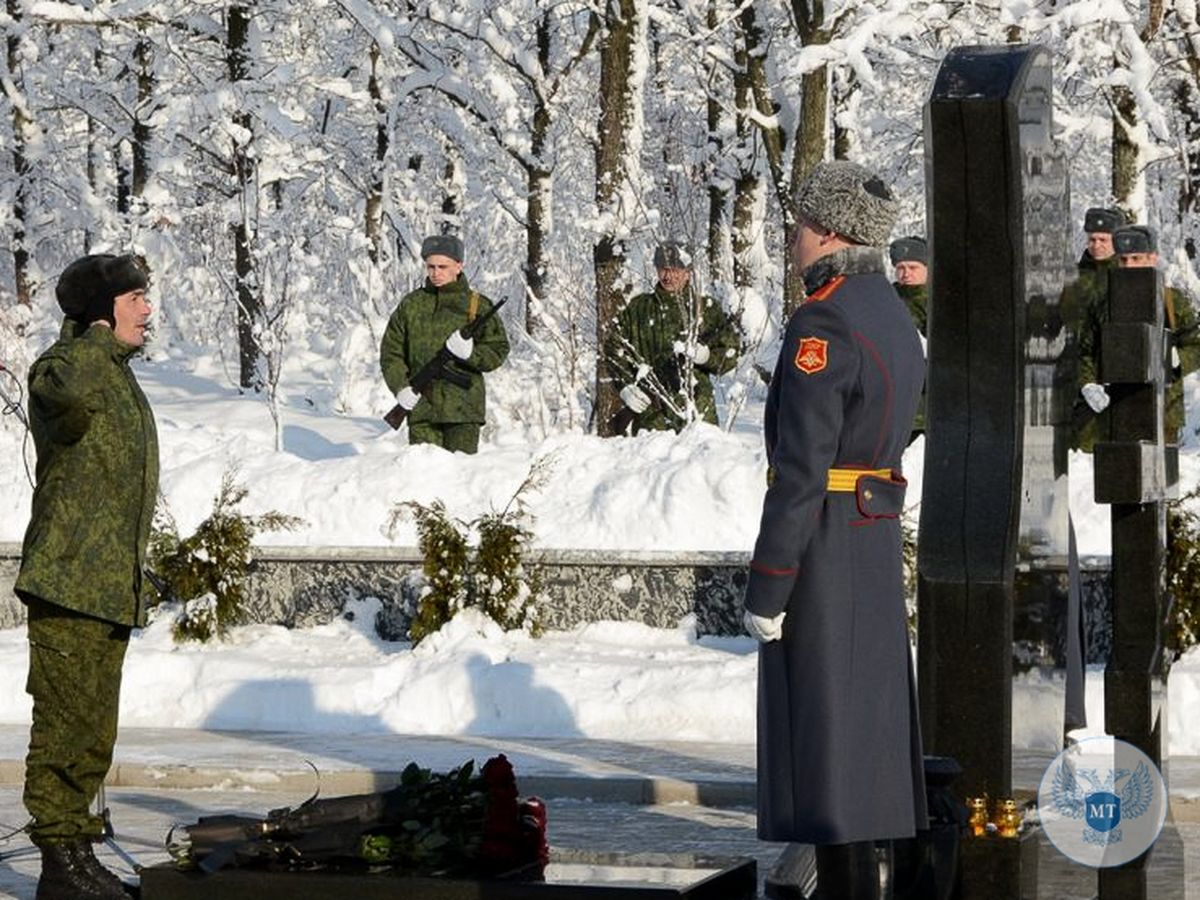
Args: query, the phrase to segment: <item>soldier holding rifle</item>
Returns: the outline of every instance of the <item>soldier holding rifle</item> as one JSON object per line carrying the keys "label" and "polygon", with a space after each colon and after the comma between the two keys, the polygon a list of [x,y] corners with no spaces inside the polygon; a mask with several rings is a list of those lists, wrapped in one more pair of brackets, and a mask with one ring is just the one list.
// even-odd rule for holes
{"label": "soldier holding rifle", "polygon": [[[381,343],[380,362],[383,376],[404,414],[398,420],[408,419],[410,443],[430,443],[452,451],[477,452],[480,429],[485,420],[486,396],[483,374],[498,368],[509,354],[508,339],[499,317],[491,314],[493,302],[470,287],[463,271],[463,242],[452,235],[434,235],[423,240],[421,254],[426,266],[426,284],[403,298],[389,320]],[[453,357],[427,385],[414,385],[415,376],[440,353]],[[478,318],[481,328],[471,337],[471,326]]]}
{"label": "soldier holding rifle", "polygon": [[619,312],[604,350],[607,358],[621,384],[620,395],[624,407],[612,421],[613,433],[623,433],[632,423],[634,433],[642,429],[679,430],[690,420],[690,409],[707,423],[718,424],[711,376],[729,371],[736,363],[741,341],[739,330],[714,299],[698,296],[691,285],[692,257],[685,245],[671,240],[657,247],[654,258],[658,281],[653,291],[636,296]]}

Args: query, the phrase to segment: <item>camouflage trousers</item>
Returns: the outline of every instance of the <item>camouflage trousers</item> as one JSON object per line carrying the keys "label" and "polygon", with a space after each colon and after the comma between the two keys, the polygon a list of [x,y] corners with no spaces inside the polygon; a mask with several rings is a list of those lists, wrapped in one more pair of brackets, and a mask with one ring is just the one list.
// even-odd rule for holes
{"label": "camouflage trousers", "polygon": [[26,689],[33,699],[32,723],[25,771],[24,804],[34,820],[29,832],[34,843],[53,843],[83,837],[101,837],[104,821],[89,809],[110,768],[117,731],[120,686],[123,661],[131,628],[90,617],[35,598],[28,598],[29,671]]}
{"label": "camouflage trousers", "polygon": [[453,452],[461,452],[472,454],[477,452],[481,425],[477,423],[410,423],[409,422],[409,444],[430,443]]}

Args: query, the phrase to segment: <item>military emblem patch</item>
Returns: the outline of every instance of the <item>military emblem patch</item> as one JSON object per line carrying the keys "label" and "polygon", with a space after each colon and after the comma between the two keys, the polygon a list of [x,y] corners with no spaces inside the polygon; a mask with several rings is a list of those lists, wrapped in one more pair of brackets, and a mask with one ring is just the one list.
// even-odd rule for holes
{"label": "military emblem patch", "polygon": [[814,336],[801,338],[794,362],[797,368],[806,374],[815,374],[825,369],[828,361],[827,351],[828,341]]}

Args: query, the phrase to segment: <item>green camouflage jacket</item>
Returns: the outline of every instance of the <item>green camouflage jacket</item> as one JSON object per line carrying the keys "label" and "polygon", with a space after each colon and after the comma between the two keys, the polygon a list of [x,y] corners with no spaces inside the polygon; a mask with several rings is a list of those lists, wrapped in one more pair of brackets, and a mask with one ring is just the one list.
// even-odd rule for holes
{"label": "green camouflage jacket", "polygon": [[[1185,422],[1185,409],[1182,380],[1184,376],[1200,368],[1200,336],[1195,308],[1187,294],[1173,287],[1163,289],[1164,323],[1169,339],[1165,356],[1167,364],[1164,424],[1164,438],[1167,443],[1177,442]],[[1107,318],[1107,303],[1094,301],[1087,308],[1079,335],[1078,387],[1098,381],[1100,364],[1100,330]],[[1097,438],[1096,417],[1081,398],[1076,397],[1073,419],[1073,446],[1091,453]],[[1177,351],[1180,364],[1178,368],[1170,367],[1171,346]]]}
{"label": "green camouflage jacket", "polygon": [[[697,298],[690,286],[674,296],[657,285],[655,291],[634,296],[620,312],[608,335],[605,346],[606,359],[621,387],[642,377],[638,384],[655,402],[665,399],[655,395],[665,390],[668,402],[656,402],[635,420],[635,429],[679,430],[687,421],[677,413],[686,411],[686,387],[690,382],[696,411],[705,422],[718,424],[711,376],[727,372],[735,366],[741,349],[740,330],[715,300],[707,297]],[[702,365],[687,365],[675,351],[676,342],[687,342],[690,335],[710,349],[709,359]],[[646,366],[653,374],[653,379],[643,374]]]}
{"label": "green camouflage jacket", "polygon": [[[383,376],[389,389],[394,393],[409,383],[409,379],[442,348],[450,334],[468,323],[470,296],[474,293],[478,300],[477,315],[484,315],[493,305],[487,297],[470,290],[466,276],[460,274],[456,281],[440,288],[433,287],[427,280],[423,287],[405,295],[390,318],[381,341],[380,362]],[[485,419],[485,389],[482,374],[500,366],[509,354],[509,343],[499,315],[492,317],[474,339],[474,349],[468,360],[451,362],[450,368],[468,377],[470,383],[465,388],[441,378],[435,380],[408,417],[410,422],[447,423],[483,423]]]}
{"label": "green camouflage jacket", "polygon": [[[901,300],[905,303],[922,338],[927,338],[927,319],[928,285],[904,285],[897,282],[892,284]],[[915,414],[910,442],[919,434],[924,432],[925,418],[926,392],[924,388]]]}
{"label": "green camouflage jacket", "polygon": [[893,283],[894,288],[907,307],[921,335],[927,338],[927,313],[928,291],[927,285],[905,285],[898,283]]}
{"label": "green camouflage jacket", "polygon": [[34,362],[29,374],[30,425],[37,452],[36,483],[15,591],[25,600],[29,595],[106,621],[135,626],[145,625],[145,595],[151,591],[142,574],[158,489],[159,468],[157,434],[151,409],[128,363],[137,349],[118,341],[109,327],[97,326],[86,328],[67,318],[58,341]]}

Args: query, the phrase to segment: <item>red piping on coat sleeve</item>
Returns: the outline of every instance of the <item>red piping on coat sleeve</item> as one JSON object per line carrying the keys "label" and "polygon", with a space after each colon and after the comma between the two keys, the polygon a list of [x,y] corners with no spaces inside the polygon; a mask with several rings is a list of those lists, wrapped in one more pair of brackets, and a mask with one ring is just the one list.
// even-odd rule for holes
{"label": "red piping on coat sleeve", "polygon": [[750,565],[752,569],[762,574],[772,576],[787,576],[796,574],[799,569],[793,568],[777,569],[768,567],[755,561],[751,561]]}

